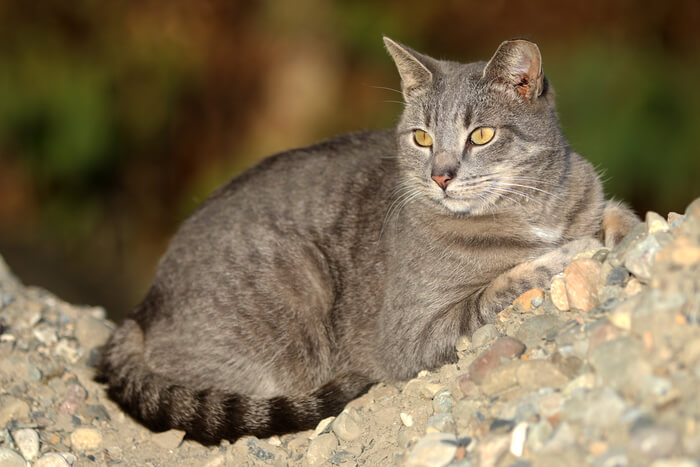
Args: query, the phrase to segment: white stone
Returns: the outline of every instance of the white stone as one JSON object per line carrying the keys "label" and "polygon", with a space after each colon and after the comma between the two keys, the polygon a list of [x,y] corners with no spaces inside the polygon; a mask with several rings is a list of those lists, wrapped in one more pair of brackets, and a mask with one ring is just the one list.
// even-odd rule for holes
{"label": "white stone", "polygon": [[21,429],[11,434],[20,452],[26,460],[32,460],[38,455],[40,446],[38,433],[32,429]]}
{"label": "white stone", "polygon": [[528,426],[526,422],[519,422],[515,427],[512,432],[510,446],[509,450],[514,456],[519,457],[523,456],[525,442],[527,437]]}
{"label": "white stone", "polygon": [[318,424],[314,431],[309,437],[309,439],[314,439],[316,438],[325,431],[330,424],[335,420],[335,416],[331,416],[321,420]]}
{"label": "white stone", "polygon": [[409,414],[402,412],[401,411],[400,416],[401,420],[406,427],[411,427],[414,425],[414,421],[413,417]]}

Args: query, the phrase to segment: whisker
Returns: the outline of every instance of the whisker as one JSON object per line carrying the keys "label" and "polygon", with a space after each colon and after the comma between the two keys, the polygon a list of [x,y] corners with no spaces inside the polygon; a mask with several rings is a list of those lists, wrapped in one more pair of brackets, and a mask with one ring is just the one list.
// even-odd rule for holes
{"label": "whisker", "polygon": [[392,91],[401,94],[403,94],[403,92],[399,90],[393,88],[380,86],[369,86],[369,87],[377,89],[380,89]]}
{"label": "whisker", "polygon": [[514,186],[523,188],[530,189],[544,193],[553,197],[556,199],[561,200],[561,198],[557,195],[551,192],[535,187],[528,185],[517,184],[513,183],[501,182],[493,182],[500,185],[510,186]]}

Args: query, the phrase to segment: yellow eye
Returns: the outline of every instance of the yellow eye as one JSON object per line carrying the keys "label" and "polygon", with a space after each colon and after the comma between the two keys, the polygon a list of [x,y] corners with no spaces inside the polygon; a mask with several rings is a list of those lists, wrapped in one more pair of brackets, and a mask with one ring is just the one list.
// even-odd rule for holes
{"label": "yellow eye", "polygon": [[473,131],[470,136],[470,142],[475,145],[483,145],[491,141],[495,133],[495,129],[491,127],[480,127]]}
{"label": "yellow eye", "polygon": [[414,133],[414,140],[417,145],[424,147],[428,147],[432,146],[433,142],[432,138],[429,134],[422,130],[414,130],[413,135]]}

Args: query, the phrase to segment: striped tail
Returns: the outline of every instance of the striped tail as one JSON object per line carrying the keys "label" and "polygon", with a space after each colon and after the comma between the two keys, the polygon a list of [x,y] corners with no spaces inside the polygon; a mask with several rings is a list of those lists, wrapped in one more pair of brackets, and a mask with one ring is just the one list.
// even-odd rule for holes
{"label": "striped tail", "polygon": [[117,402],[131,415],[153,431],[163,431],[171,428],[184,430],[190,438],[208,445],[217,444],[224,439],[232,441],[244,435],[252,435],[260,438],[314,428],[321,419],[338,414],[349,401],[366,391],[373,382],[363,376],[355,374],[345,374],[330,381],[306,396],[295,397],[283,396],[266,399],[257,399],[239,394],[231,394],[213,390],[194,390],[176,383],[149,370],[143,359],[143,334],[138,324],[132,320],[126,320],[112,335],[103,350],[97,379],[108,384],[110,397]]}

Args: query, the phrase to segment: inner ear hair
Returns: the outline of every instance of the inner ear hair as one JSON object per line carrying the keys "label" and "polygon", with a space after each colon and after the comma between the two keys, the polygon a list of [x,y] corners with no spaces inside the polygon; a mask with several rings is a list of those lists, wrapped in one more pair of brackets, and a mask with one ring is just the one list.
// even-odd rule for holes
{"label": "inner ear hair", "polygon": [[543,92],[545,87],[541,55],[538,47],[535,43],[521,39],[504,41],[499,47],[484,69],[483,77],[512,87],[519,97],[531,100],[540,96]]}

